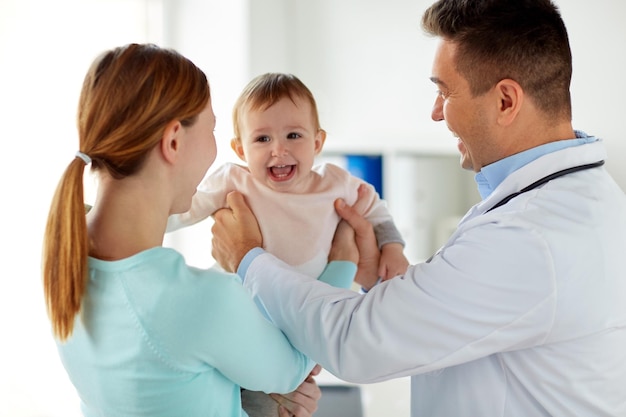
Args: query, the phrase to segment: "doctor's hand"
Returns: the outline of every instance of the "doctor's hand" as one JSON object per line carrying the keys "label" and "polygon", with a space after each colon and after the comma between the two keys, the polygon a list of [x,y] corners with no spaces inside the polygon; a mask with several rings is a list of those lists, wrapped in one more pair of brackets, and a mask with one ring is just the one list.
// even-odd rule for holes
{"label": "doctor's hand", "polygon": [[226,270],[230,272],[236,272],[239,265],[243,257],[252,249],[256,247],[262,247],[262,236],[256,218],[245,201],[244,197],[241,193],[235,191],[228,193],[226,201],[228,208],[218,210],[212,215],[215,221],[212,227],[212,255],[217,262]]}
{"label": "doctor's hand", "polygon": [[334,202],[337,213],[344,219],[337,228],[328,260],[342,260],[355,261],[354,249],[355,245],[358,252],[358,268],[355,281],[367,291],[378,281],[378,270],[380,255],[372,225],[358,211],[359,203],[368,198],[371,191],[366,187],[361,185],[358,190],[358,198],[353,206],[349,206],[341,198]]}
{"label": "doctor's hand", "polygon": [[286,394],[270,394],[271,397],[280,404],[279,409],[279,417],[309,417],[313,416],[318,407],[318,403],[322,394],[320,389],[313,377],[319,374],[322,369],[320,365],[316,365],[302,384],[293,392]]}

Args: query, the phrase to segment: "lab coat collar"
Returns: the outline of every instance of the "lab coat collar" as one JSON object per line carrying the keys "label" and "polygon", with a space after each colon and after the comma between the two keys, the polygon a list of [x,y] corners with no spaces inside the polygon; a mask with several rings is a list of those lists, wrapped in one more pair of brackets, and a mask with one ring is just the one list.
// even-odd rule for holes
{"label": "lab coat collar", "polygon": [[575,131],[575,139],[570,139],[557,141],[538,146],[508,157],[484,167],[474,176],[482,199],[486,199],[498,186],[505,179],[512,173],[531,162],[544,155],[567,148],[581,145],[597,141],[597,138],[589,135],[582,131]]}
{"label": "lab coat collar", "polygon": [[606,159],[606,150],[602,140],[592,137],[586,137],[594,141],[587,142],[579,146],[572,146],[548,153],[541,156],[515,170],[505,177],[489,195],[483,200],[474,206],[465,216],[464,220],[484,213],[501,200],[510,194],[517,192],[532,183],[552,173],[575,166],[593,163],[602,160]]}

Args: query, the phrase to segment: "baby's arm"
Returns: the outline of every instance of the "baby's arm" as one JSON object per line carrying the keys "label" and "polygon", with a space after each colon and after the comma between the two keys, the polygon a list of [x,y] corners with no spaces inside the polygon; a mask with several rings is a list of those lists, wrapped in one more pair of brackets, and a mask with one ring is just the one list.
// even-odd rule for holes
{"label": "baby's arm", "polygon": [[386,221],[375,226],[374,230],[381,253],[379,265],[378,276],[384,281],[394,277],[405,273],[409,263],[403,252],[405,244],[400,234],[393,221]]}
{"label": "baby's arm", "polygon": [[384,201],[380,199],[378,195],[370,184],[364,183],[359,186],[359,193],[368,188],[370,198],[360,198],[354,206],[361,213],[374,225],[374,231],[379,248],[381,251],[378,273],[379,279],[383,281],[405,273],[409,263],[403,252],[405,243],[388,210]]}
{"label": "baby's arm", "polygon": [[236,188],[230,179],[234,174],[235,170],[231,164],[225,164],[215,172],[205,177],[198,186],[197,191],[192,198],[191,205],[188,211],[183,213],[176,213],[169,216],[166,228],[166,232],[171,232],[197,223],[208,218],[218,209],[226,207],[226,194]]}
{"label": "baby's arm", "polygon": [[384,281],[405,273],[409,265],[409,263],[403,252],[404,246],[400,243],[387,243],[382,246],[378,274],[382,279]]}

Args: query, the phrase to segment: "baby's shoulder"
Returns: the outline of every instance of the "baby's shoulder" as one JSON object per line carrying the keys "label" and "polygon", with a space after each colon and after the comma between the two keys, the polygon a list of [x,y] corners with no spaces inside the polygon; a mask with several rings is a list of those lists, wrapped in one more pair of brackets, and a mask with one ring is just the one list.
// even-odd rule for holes
{"label": "baby's shoulder", "polygon": [[362,181],[340,166],[330,163],[326,163],[315,166],[313,170],[317,178],[316,185],[310,195],[315,195],[316,199],[320,195],[324,195],[326,199],[330,198],[333,200],[340,198],[344,199],[348,204],[353,204],[357,197],[359,185]]}
{"label": "baby's shoulder", "polygon": [[352,176],[352,174],[344,168],[337,165],[333,163],[323,163],[313,167],[313,171],[318,174],[321,178],[328,179],[335,181],[339,180],[342,181],[348,181]]}

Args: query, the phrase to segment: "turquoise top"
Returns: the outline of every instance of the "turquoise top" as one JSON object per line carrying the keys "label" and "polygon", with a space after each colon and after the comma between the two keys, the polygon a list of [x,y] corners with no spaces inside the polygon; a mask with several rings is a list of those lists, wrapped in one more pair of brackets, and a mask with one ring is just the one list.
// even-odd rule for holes
{"label": "turquoise top", "polygon": [[[89,257],[89,280],[81,312],[76,318],[73,333],[65,343],[57,343],[61,359],[81,399],[81,407],[86,417],[173,416],[246,416],[241,408],[240,387],[257,391],[286,393],[295,390],[311,370],[313,363],[292,347],[281,331],[264,318],[237,276],[215,269],[206,270],[189,267],[179,253],[172,249],[157,247],[118,261],[104,261]],[[334,275],[343,276],[347,267],[353,274],[356,267],[348,262],[330,264],[341,270]]]}

